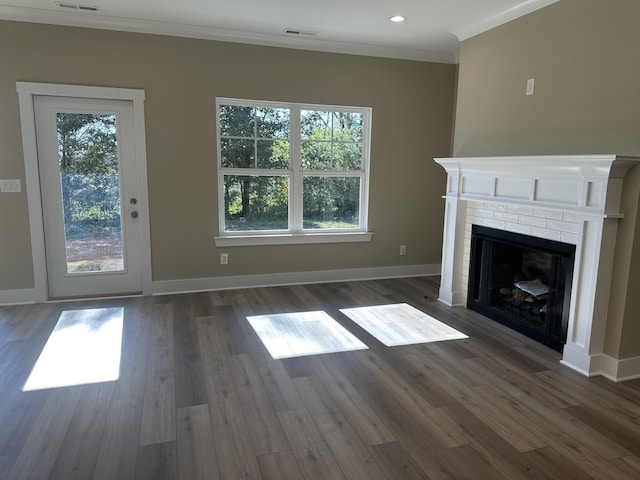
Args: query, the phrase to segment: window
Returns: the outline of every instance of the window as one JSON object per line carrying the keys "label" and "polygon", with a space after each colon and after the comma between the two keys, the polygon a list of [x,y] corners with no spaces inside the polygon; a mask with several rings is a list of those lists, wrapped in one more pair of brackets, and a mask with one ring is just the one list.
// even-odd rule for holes
{"label": "window", "polygon": [[368,177],[371,108],[278,103],[219,98],[217,102],[219,217],[220,236],[216,238],[217,245],[234,245],[264,243],[301,243],[331,241],[366,241],[372,236],[367,230]]}

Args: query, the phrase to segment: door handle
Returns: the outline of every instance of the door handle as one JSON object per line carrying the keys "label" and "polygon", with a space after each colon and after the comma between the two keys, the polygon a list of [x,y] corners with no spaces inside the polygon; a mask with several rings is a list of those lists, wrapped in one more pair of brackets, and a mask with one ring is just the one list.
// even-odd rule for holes
{"label": "door handle", "polygon": [[130,214],[131,218],[135,218],[134,219],[138,218],[138,216],[139,216],[137,211],[132,211]]}

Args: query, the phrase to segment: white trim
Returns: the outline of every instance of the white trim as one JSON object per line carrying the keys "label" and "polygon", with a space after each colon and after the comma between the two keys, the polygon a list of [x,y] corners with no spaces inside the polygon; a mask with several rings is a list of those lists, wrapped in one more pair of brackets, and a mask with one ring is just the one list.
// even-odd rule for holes
{"label": "white trim", "polygon": [[0,306],[16,305],[36,303],[36,294],[35,289],[17,289],[15,290],[0,290]]}
{"label": "white trim", "polygon": [[572,350],[570,346],[565,346],[564,356],[560,363],[586,376],[603,376],[609,380],[617,383],[636,379],[640,379],[640,357],[634,357],[623,359],[616,359],[606,354],[588,355],[582,353],[576,350]]}
{"label": "white trim", "polygon": [[50,24],[162,35],[277,47],[303,50],[399,59],[452,64],[457,63],[455,52],[443,52],[420,49],[360,44],[294,36],[264,34],[252,32],[228,30],[219,28],[157,21],[113,17],[102,14],[98,16],[83,14],[71,15],[46,9],[38,9],[19,6],[0,5],[0,19],[16,21]]}
{"label": "white trim", "polygon": [[136,159],[138,174],[140,224],[142,288],[143,294],[150,295],[152,288],[149,215],[146,158],[146,145],[144,115],[145,90],[118,88],[23,82],[16,82],[19,102],[29,217],[33,266],[34,270],[34,301],[43,302],[48,301],[46,262],[38,161],[33,97],[40,95],[66,97],[76,97],[132,101],[133,105],[136,136]]}
{"label": "white trim", "polygon": [[[373,109],[369,107],[319,104],[220,97],[215,98],[217,143],[218,207],[218,236],[214,238],[217,246],[271,245],[276,244],[327,243],[362,241],[369,241],[371,237],[368,228],[371,129]],[[254,167],[222,167],[222,140],[226,138],[250,139],[256,147],[258,141],[257,124],[255,121],[253,134],[239,137],[233,136],[225,136],[221,135],[220,112],[221,106],[230,106],[238,107],[267,108],[287,110],[289,114],[289,163],[288,168],[271,169]],[[301,155],[300,117],[303,110],[356,113],[362,115],[361,158],[362,163],[359,170],[303,170]],[[289,183],[288,208],[288,219],[289,229],[280,231],[274,230],[226,231],[226,221],[224,179],[226,175],[241,176],[275,176],[287,178]],[[359,178],[360,183],[358,221],[358,228],[311,229],[307,230],[303,228],[303,197],[302,184],[305,177]],[[258,239],[265,236],[264,242]],[[333,136],[330,141],[333,146]]]}
{"label": "white trim", "polygon": [[462,41],[512,21],[518,18],[543,8],[559,1],[560,0],[527,0],[490,18],[471,26],[452,32],[460,41]]}
{"label": "white trim", "polygon": [[305,284],[368,280],[422,276],[434,276],[440,274],[440,264],[434,264],[366,268],[354,269],[300,272],[236,276],[178,280],[153,281],[153,294],[157,295],[233,289]]}
{"label": "white trim", "polygon": [[342,243],[367,242],[371,240],[374,232],[359,232],[355,233],[335,233],[299,234],[250,235],[224,236],[215,236],[214,240],[216,247],[239,246],[273,245],[306,244],[329,243]]}

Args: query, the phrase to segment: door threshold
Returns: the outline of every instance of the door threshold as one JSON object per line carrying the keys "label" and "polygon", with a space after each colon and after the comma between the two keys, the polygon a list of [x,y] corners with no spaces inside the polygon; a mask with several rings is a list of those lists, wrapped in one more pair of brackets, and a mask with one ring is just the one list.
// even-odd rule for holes
{"label": "door threshold", "polygon": [[126,292],[128,293],[116,294],[94,295],[77,296],[69,297],[50,297],[47,301],[47,303],[59,303],[79,301],[98,300],[114,299],[129,298],[142,297],[144,296],[142,292]]}

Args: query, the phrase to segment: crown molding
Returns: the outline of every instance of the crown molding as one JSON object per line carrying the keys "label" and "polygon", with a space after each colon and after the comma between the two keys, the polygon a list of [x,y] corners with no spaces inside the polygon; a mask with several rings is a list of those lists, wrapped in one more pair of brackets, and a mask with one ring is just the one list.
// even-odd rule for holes
{"label": "crown molding", "polygon": [[283,35],[273,35],[223,29],[203,26],[117,17],[93,13],[81,13],[59,12],[47,9],[41,9],[0,5],[0,19],[14,21],[99,29],[200,39],[294,49],[344,54],[429,62],[455,64],[457,60],[457,52],[437,52],[426,50],[402,48],[325,40],[317,37],[311,38],[290,37]]}
{"label": "crown molding", "polygon": [[529,0],[522,3],[474,25],[451,32],[458,37],[459,41],[463,41],[477,35],[492,29],[509,22],[550,5],[558,2],[560,0]]}

